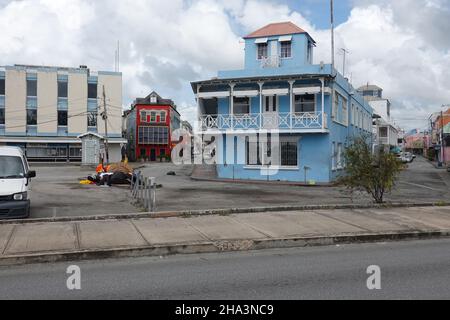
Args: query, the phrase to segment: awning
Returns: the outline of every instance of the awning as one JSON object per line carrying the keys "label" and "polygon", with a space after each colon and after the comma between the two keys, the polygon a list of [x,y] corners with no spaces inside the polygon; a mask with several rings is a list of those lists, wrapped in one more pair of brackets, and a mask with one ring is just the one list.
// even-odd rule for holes
{"label": "awning", "polygon": [[293,93],[296,94],[300,95],[309,94],[314,94],[322,92],[320,87],[294,87],[293,89]]}
{"label": "awning", "polygon": [[255,40],[255,44],[261,44],[266,43],[268,42],[268,38],[259,38]]}
{"label": "awning", "polygon": [[266,89],[262,90],[262,95],[266,96],[283,95],[288,95],[289,93],[289,89],[285,88],[286,89]]}
{"label": "awning", "polygon": [[218,91],[216,92],[201,92],[197,94],[197,97],[200,98],[206,99],[219,98],[228,97],[230,96],[230,92],[228,91]]}
{"label": "awning", "polygon": [[259,95],[259,91],[257,90],[240,90],[242,91],[237,90],[232,92],[235,97],[254,97]]}
{"label": "awning", "polygon": [[286,36],[282,36],[279,38],[279,42],[287,42],[292,41],[292,35],[288,35]]}

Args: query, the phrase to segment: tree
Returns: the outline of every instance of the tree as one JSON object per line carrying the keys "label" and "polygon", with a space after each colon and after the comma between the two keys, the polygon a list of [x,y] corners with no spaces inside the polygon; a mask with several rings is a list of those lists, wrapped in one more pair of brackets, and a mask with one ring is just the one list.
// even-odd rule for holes
{"label": "tree", "polygon": [[346,170],[344,175],[340,177],[339,181],[353,191],[356,190],[363,190],[372,196],[376,203],[383,203],[384,195],[392,190],[395,185],[398,175],[404,167],[394,154],[381,150],[373,153],[367,137],[362,136],[353,139],[344,152],[344,158]]}

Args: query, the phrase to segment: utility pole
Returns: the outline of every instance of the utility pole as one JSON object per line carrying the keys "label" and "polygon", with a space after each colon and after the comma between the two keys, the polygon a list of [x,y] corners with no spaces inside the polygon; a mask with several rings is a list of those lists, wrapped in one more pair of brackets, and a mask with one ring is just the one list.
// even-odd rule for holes
{"label": "utility pole", "polygon": [[334,73],[335,60],[334,39],[334,4],[333,0],[330,0],[330,4],[331,20],[331,51],[332,69],[332,76]]}
{"label": "utility pole", "polygon": [[350,52],[344,48],[341,48],[341,50],[343,53],[343,75],[345,79],[345,75],[346,59],[346,54],[347,54]]}
{"label": "utility pole", "polygon": [[102,119],[104,120],[105,128],[105,145],[106,159],[106,163],[109,164],[109,155],[108,136],[108,120],[107,109],[106,98],[105,87],[103,84],[103,105],[104,109],[101,115],[102,115]]}

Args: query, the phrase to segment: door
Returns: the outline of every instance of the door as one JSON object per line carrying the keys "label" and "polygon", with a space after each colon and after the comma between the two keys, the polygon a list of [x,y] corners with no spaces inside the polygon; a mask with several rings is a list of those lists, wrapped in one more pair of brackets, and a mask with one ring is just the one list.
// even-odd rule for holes
{"label": "door", "polygon": [[156,149],[152,148],[150,151],[150,161],[156,161]]}
{"label": "door", "polygon": [[264,97],[263,120],[263,124],[265,129],[274,129],[278,128],[278,100],[276,95],[272,95],[274,96],[266,96]]}

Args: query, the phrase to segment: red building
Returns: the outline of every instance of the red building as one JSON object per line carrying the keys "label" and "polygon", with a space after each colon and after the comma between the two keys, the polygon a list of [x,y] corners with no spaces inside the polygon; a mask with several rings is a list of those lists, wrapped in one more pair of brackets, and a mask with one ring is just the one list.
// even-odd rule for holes
{"label": "red building", "polygon": [[171,137],[173,130],[180,129],[180,115],[176,109],[176,106],[172,100],[162,98],[155,92],[153,92],[145,98],[137,98],[132,105],[131,110],[125,113],[126,129],[126,135],[128,142],[128,156],[131,161],[136,161],[142,159],[149,161],[160,161],[161,158],[166,159],[170,156],[173,145],[172,144]]}

